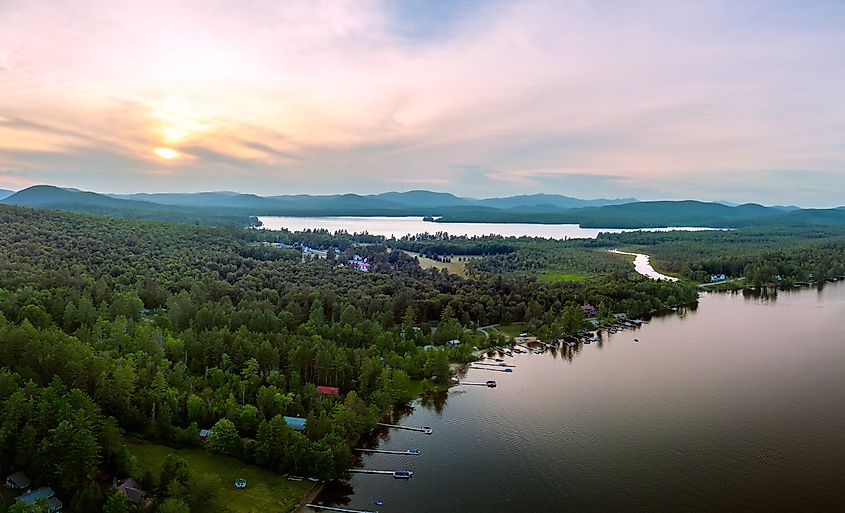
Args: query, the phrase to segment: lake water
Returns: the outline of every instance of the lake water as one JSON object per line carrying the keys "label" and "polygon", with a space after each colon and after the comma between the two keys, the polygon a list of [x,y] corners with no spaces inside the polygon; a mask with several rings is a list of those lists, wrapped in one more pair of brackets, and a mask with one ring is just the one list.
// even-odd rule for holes
{"label": "lake water", "polygon": [[[559,511],[845,511],[845,284],[778,294],[776,298],[748,298],[740,294],[704,294],[697,309],[654,319],[641,328],[604,336],[601,343],[539,354],[518,355],[505,360],[517,366],[513,374],[468,370],[469,380],[497,379],[498,388],[457,387],[437,399],[415,404],[412,412],[398,421],[404,425],[433,427],[432,436],[395,430],[382,434],[379,445],[383,449],[421,448],[418,457],[381,455],[363,456],[362,467],[374,469],[410,469],[416,472],[409,482],[385,476],[354,475],[348,484],[329,486],[320,499],[360,509],[412,513],[446,513]],[[372,506],[375,498],[385,501],[383,507]]]}
{"label": "lake water", "polygon": [[[559,224],[549,225],[539,224],[495,223],[436,223],[423,221],[421,217],[293,217],[261,216],[262,227],[275,230],[285,228],[292,231],[301,231],[307,229],[326,229],[330,231],[345,230],[351,233],[365,231],[373,235],[398,238],[409,234],[430,233],[445,231],[452,235],[480,236],[493,234],[507,236],[527,236],[559,239],[570,238],[595,238],[600,232],[610,232],[615,233],[636,230],[601,228],[582,228],[576,224]],[[672,227],[672,228],[649,229],[649,231],[694,230],[706,230],[711,228]]]}

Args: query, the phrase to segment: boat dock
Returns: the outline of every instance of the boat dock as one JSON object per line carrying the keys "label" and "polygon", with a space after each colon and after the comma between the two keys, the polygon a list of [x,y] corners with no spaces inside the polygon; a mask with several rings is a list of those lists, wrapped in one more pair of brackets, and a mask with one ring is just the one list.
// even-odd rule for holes
{"label": "boat dock", "polygon": [[464,381],[459,383],[459,385],[476,386],[482,386],[489,387],[491,388],[496,387],[496,382],[493,380],[489,380],[486,382],[468,382]]}
{"label": "boat dock", "polygon": [[402,455],[415,456],[420,455],[420,451],[416,449],[400,450],[388,450],[376,449],[358,448],[354,448],[355,451],[370,453],[372,453]]}
{"label": "boat dock", "polygon": [[432,429],[426,426],[420,427],[415,427],[396,425],[384,423],[377,423],[377,425],[391,428],[408,430],[412,431],[421,432],[427,434],[432,434]]}
{"label": "boat dock", "polygon": [[360,510],[353,509],[328,506],[319,505],[315,504],[307,503],[305,507],[311,508],[317,510],[321,510],[338,512],[349,513],[378,513],[378,511]]}
{"label": "boat dock", "polygon": [[496,362],[492,363],[488,362],[475,362],[472,364],[476,365],[480,365],[497,367],[516,368],[516,365],[507,364],[502,362]]}
{"label": "boat dock", "polygon": [[487,371],[506,372],[513,372],[513,368],[502,368],[486,367],[482,367],[470,365],[469,368],[472,369]]}

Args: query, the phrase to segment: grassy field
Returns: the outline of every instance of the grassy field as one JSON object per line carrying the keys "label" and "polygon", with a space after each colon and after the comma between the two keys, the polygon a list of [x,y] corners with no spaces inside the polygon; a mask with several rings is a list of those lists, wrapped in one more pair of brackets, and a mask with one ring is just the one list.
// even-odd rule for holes
{"label": "grassy field", "polygon": [[[442,262],[422,256],[417,253],[406,251],[404,252],[413,257],[417,257],[421,268],[426,269],[434,267],[447,270],[451,273],[456,274],[465,277],[466,265],[470,259],[481,258],[477,256],[454,255],[451,262]],[[458,261],[459,257],[463,261]]]}
{"label": "grassy field", "polygon": [[548,270],[537,274],[538,280],[544,282],[560,282],[564,281],[573,282],[584,282],[589,276],[585,274],[566,272]]}
{"label": "grassy field", "polygon": [[[290,512],[315,484],[307,481],[293,482],[273,472],[254,466],[245,464],[236,459],[211,454],[202,449],[173,449],[165,446],[128,439],[127,444],[137,459],[139,470],[143,471],[150,470],[155,476],[160,473],[164,459],[168,454],[175,453],[184,458],[188,463],[191,473],[213,475],[218,479],[220,486],[217,497],[217,504],[234,513],[265,513]],[[245,478],[249,486],[243,490],[236,490],[233,485],[236,478]]]}
{"label": "grassy field", "polygon": [[501,325],[496,328],[499,331],[513,338],[518,337],[519,333],[523,332],[525,328],[523,323],[514,323],[507,325],[501,326]]}

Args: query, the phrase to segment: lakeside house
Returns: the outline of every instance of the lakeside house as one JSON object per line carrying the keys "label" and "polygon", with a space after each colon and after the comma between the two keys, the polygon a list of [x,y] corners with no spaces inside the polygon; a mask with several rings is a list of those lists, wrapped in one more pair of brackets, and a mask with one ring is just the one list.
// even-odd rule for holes
{"label": "lakeside house", "polygon": [[597,311],[596,307],[588,303],[585,304],[581,306],[581,310],[584,316],[587,317],[595,317]]}
{"label": "lakeside house", "polygon": [[146,492],[141,487],[139,483],[130,477],[119,482],[117,487],[117,491],[127,497],[130,502],[134,504],[138,504],[145,501],[146,497]]}
{"label": "lakeside house", "polygon": [[368,261],[368,258],[363,258],[358,255],[354,255],[352,259],[348,260],[348,265],[357,270],[363,272],[369,272],[370,264]]}
{"label": "lakeside house", "polygon": [[306,418],[284,416],[284,419],[289,427],[296,431],[304,431],[306,428]]}
{"label": "lakeside house", "polygon": [[63,507],[62,501],[55,497],[55,492],[49,487],[42,487],[28,493],[16,497],[16,501],[20,501],[30,505],[35,505],[44,499],[46,507],[45,513],[56,513],[61,511]]}
{"label": "lakeside house", "polygon": [[338,387],[324,386],[317,386],[316,388],[318,393],[325,395],[338,396],[340,395],[340,391]]}
{"label": "lakeside house", "polygon": [[9,488],[13,490],[23,490],[28,489],[31,483],[28,477],[24,473],[20,472],[16,472],[6,477],[5,481],[5,485]]}
{"label": "lakeside house", "polygon": [[719,282],[724,281],[727,279],[725,274],[711,274],[710,279],[711,283]]}

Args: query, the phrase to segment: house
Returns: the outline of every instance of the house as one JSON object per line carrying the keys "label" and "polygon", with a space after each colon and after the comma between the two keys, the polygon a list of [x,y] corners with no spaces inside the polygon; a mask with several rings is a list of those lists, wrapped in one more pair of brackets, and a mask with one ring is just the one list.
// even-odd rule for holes
{"label": "house", "polygon": [[210,437],[211,437],[213,433],[210,429],[201,429],[199,432],[199,436],[202,441],[206,440]]}
{"label": "house", "polygon": [[364,272],[368,272],[370,267],[370,263],[368,262],[368,258],[363,258],[358,255],[354,255],[352,259],[348,260],[348,264],[355,269]]}
{"label": "house", "polygon": [[447,348],[456,348],[460,346],[461,345],[461,341],[457,339],[453,339],[446,342],[445,345]]}
{"label": "house", "polygon": [[710,279],[711,283],[723,281],[727,280],[726,279],[726,275],[724,274],[711,274]]}
{"label": "house", "polygon": [[339,396],[340,392],[338,387],[322,386],[316,386],[317,392],[323,395],[328,395]]}
{"label": "house", "polygon": [[581,310],[584,316],[587,317],[593,317],[596,315],[597,311],[596,307],[588,303],[585,304],[581,306]]}
{"label": "house", "polygon": [[28,488],[31,484],[29,478],[25,474],[21,472],[17,472],[10,475],[6,477],[5,484],[9,488],[13,490],[24,490]]}
{"label": "house", "polygon": [[129,501],[135,504],[143,502],[146,497],[146,492],[142,490],[139,483],[130,477],[120,482],[117,487],[117,492],[126,496]]}
{"label": "house", "polygon": [[284,416],[284,419],[289,427],[296,431],[304,431],[306,427],[306,419],[298,417],[294,417]]}
{"label": "house", "polygon": [[42,487],[30,492],[16,497],[16,500],[24,502],[30,505],[34,505],[38,503],[42,500],[46,501],[46,513],[56,513],[62,510],[63,505],[61,501],[55,496],[55,492],[49,487]]}
{"label": "house", "polygon": [[272,246],[277,249],[292,249],[293,247],[294,246],[288,244],[277,242],[275,243],[271,243],[271,247]]}

